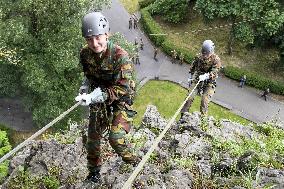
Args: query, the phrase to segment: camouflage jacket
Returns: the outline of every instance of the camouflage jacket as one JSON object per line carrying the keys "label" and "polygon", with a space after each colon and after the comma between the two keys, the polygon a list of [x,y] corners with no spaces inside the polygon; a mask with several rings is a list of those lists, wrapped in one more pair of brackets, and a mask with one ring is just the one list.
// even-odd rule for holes
{"label": "camouflage jacket", "polygon": [[195,74],[195,80],[198,81],[199,76],[205,73],[209,73],[210,75],[210,79],[206,81],[209,83],[212,83],[216,85],[216,78],[218,77],[218,73],[221,67],[221,63],[220,59],[217,54],[212,54],[210,57],[206,58],[200,54],[198,55],[197,55],[191,65],[189,72],[193,74],[194,72]]}
{"label": "camouflage jacket", "polygon": [[108,105],[112,104],[123,104],[132,105],[135,89],[134,72],[133,65],[131,61],[128,56],[128,53],[118,45],[114,45],[112,42],[108,42],[106,52],[100,55],[95,53],[90,49],[87,46],[82,49],[80,53],[80,64],[82,65],[84,74],[90,82],[90,89],[93,90],[97,87],[99,87],[108,94],[108,98],[106,102]]}

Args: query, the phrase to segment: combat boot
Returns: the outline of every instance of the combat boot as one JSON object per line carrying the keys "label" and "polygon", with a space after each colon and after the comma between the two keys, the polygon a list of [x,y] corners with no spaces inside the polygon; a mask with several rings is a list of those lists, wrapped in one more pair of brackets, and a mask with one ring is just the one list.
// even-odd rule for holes
{"label": "combat boot", "polygon": [[100,176],[100,171],[92,171],[94,172],[89,172],[89,174],[86,179],[86,180],[90,181],[94,183],[99,183],[101,181]]}

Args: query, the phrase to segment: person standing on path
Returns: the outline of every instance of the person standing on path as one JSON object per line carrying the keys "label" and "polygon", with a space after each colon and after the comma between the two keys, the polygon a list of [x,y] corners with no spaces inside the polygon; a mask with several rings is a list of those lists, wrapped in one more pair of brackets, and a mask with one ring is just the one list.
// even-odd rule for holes
{"label": "person standing on path", "polygon": [[133,21],[131,17],[130,16],[129,23],[129,29],[132,29],[133,23]]}
{"label": "person standing on path", "polygon": [[155,47],[154,50],[154,60],[157,61],[158,61],[157,56],[158,52],[158,48]]}
{"label": "person standing on path", "polygon": [[137,29],[138,27],[138,20],[135,18],[133,18],[134,22],[134,29]]}
{"label": "person standing on path", "polygon": [[140,49],[143,50],[144,48],[144,43],[142,38],[140,38]]}
{"label": "person standing on path", "polygon": [[268,89],[267,87],[261,96],[262,97],[264,97],[264,100],[267,101],[267,97],[270,91],[269,87]]}
{"label": "person standing on path", "polygon": [[140,63],[139,52],[136,52],[134,55],[134,64],[139,64],[140,66]]}
{"label": "person standing on path", "polygon": [[172,59],[172,63],[176,63],[177,53],[175,49],[171,51],[173,60]]}
{"label": "person standing on path", "polygon": [[[219,57],[214,52],[215,47],[214,43],[210,40],[205,40],[202,45],[201,52],[201,54],[197,55],[192,63],[190,68],[189,73],[193,75],[193,80],[191,85],[189,88],[189,92],[191,92],[199,80],[202,81],[198,84],[203,87],[202,88],[202,98],[200,107],[200,111],[203,118],[207,116],[209,102],[211,101],[212,97],[215,92],[216,84],[216,78],[218,77],[218,73],[221,67],[221,62]],[[189,111],[189,107],[190,108],[195,97],[198,91],[194,90],[191,96],[186,102],[181,111],[181,120],[184,113]]]}
{"label": "person standing on path", "polygon": [[242,89],[245,84],[246,80],[246,75],[243,75],[240,80],[239,88],[240,86]]}
{"label": "person standing on path", "polygon": [[101,140],[104,133],[108,131],[109,136],[108,139],[110,144],[117,154],[122,157],[124,162],[134,165],[138,164],[139,158],[133,152],[133,150],[126,138],[126,134],[130,131],[130,121],[136,113],[132,108],[135,91],[134,67],[125,50],[108,39],[110,29],[108,21],[102,13],[98,12],[92,12],[83,16],[82,23],[82,34],[88,44],[80,51],[80,64],[83,70],[85,78],[79,90],[79,95],[74,99],[77,101],[82,101],[81,105],[85,106],[89,106],[90,111],[89,118],[87,146],[87,156],[89,173],[87,180],[94,182],[100,182],[100,171],[102,163],[101,154]]}

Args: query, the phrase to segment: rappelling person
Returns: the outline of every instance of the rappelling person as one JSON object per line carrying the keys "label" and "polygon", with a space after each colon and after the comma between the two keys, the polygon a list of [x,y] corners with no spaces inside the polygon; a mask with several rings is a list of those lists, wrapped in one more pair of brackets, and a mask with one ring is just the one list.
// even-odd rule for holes
{"label": "rappelling person", "polygon": [[103,14],[99,12],[92,12],[84,16],[82,20],[82,34],[86,41],[87,45],[80,51],[80,61],[84,74],[85,78],[79,90],[80,94],[76,97],[76,101],[82,101],[81,105],[89,106],[90,112],[88,129],[87,150],[87,155],[89,174],[87,179],[94,182],[100,182],[100,169],[102,164],[101,153],[101,147],[100,142],[104,132],[109,131],[108,139],[110,144],[117,154],[121,157],[124,162],[135,165],[141,160],[134,154],[132,149],[125,136],[130,131],[130,120],[136,113],[132,108],[134,94],[135,92],[134,67],[132,61],[129,59],[128,54],[124,49],[109,40],[110,34],[109,22]]}
{"label": "rappelling person", "polygon": [[[208,105],[211,100],[214,93],[215,93],[216,83],[216,78],[218,77],[218,73],[221,67],[221,62],[219,57],[214,52],[215,47],[214,43],[210,40],[205,40],[202,45],[201,52],[201,54],[198,54],[195,58],[191,65],[189,72],[190,76],[193,75],[191,81],[192,79],[192,83],[189,88],[189,92],[191,92],[192,90],[198,82],[200,80],[199,86],[202,86],[200,90],[202,90],[202,96],[200,108],[201,116],[203,117],[207,116],[208,110]],[[184,113],[189,111],[189,107],[190,108],[195,96],[196,95],[198,91],[197,90],[193,91],[191,96],[186,102],[181,111],[181,120],[182,118]]]}

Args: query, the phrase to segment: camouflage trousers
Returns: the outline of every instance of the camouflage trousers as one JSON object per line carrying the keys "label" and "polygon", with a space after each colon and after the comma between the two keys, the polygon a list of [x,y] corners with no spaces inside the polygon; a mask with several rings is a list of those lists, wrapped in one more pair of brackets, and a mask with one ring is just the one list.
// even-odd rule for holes
{"label": "camouflage trousers", "polygon": [[[213,95],[215,92],[215,85],[211,83],[204,84],[204,86],[201,82],[198,87],[194,90],[191,96],[186,102],[181,111],[181,113],[188,112],[193,102],[195,97],[198,92],[198,90],[197,90],[200,86],[201,91],[203,91],[202,96],[200,108],[201,115],[206,116],[208,112],[208,106],[211,100]],[[195,86],[196,84],[196,82],[195,82],[191,84],[188,90],[191,92]]]}
{"label": "camouflage trousers", "polygon": [[117,154],[122,157],[122,160],[128,163],[132,163],[137,158],[134,154],[130,144],[126,141],[125,135],[130,131],[130,125],[128,116],[124,110],[113,110],[113,114],[109,106],[103,105],[101,104],[97,106],[90,107],[90,114],[88,131],[87,148],[88,156],[87,154],[88,164],[88,168],[90,172],[95,172],[99,171],[102,164],[101,153],[101,140],[105,131],[109,128],[109,133],[108,140],[110,144]]}

